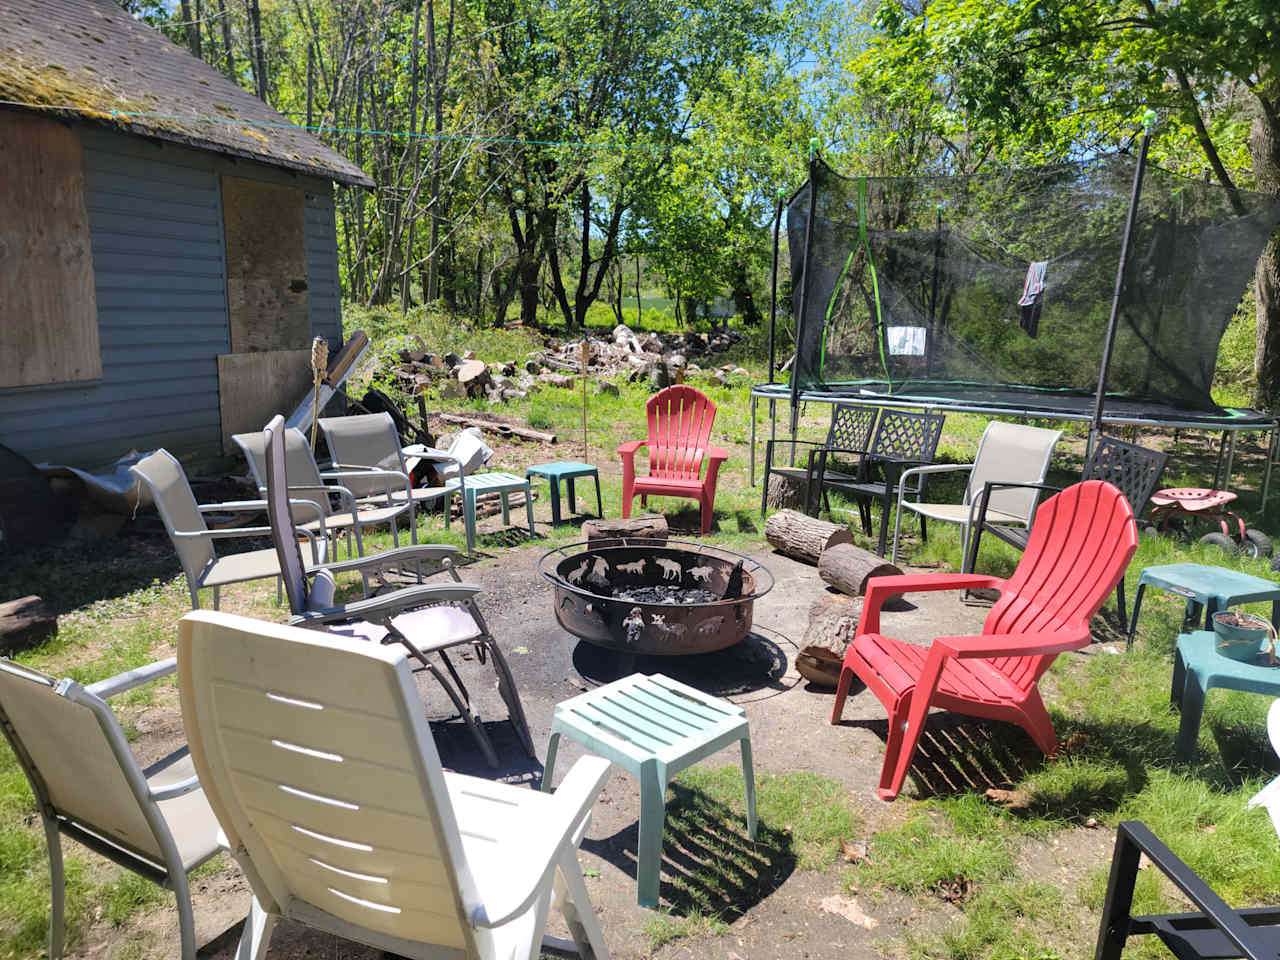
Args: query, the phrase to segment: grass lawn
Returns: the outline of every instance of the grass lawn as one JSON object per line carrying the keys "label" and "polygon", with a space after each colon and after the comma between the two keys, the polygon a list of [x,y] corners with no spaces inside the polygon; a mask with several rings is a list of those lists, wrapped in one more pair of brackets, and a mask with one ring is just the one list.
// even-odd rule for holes
{"label": "grass lawn", "polygon": [[[1135,649],[1127,654],[1113,600],[1095,622],[1094,653],[1060,657],[1042,684],[1064,750],[1058,760],[1032,762],[1017,778],[1026,803],[1007,811],[971,791],[918,797],[911,786],[872,820],[862,815],[839,785],[811,770],[760,778],[761,839],[752,846],[741,828],[741,778],[736,768],[694,767],[672,785],[668,831],[713,852],[680,886],[673,904],[652,918],[648,934],[652,950],[690,935],[731,930],[746,903],[755,903],[794,869],[831,872],[861,898],[907,897],[929,911],[951,903],[944,923],[878,941],[883,956],[949,958],[1087,957],[1094,947],[1075,933],[1097,922],[1109,861],[1109,833],[1077,873],[1049,872],[1031,852],[1105,832],[1121,819],[1142,819],[1231,903],[1266,903],[1280,887],[1280,848],[1264,812],[1246,810],[1245,802],[1278,768],[1264,734],[1265,698],[1216,690],[1209,699],[1194,760],[1179,764],[1172,755],[1178,717],[1168,704],[1171,652],[1181,625],[1182,602],[1154,590],[1145,601]],[[43,547],[0,566],[0,597],[40,593],[60,609],[59,637],[16,658],[39,669],[86,683],[170,654],[175,622],[188,607],[186,588],[167,543],[124,536],[101,544]],[[37,957],[44,947],[48,891],[43,837],[29,788],[8,749],[0,752],[0,957]],[[761,548],[760,487],[748,485],[749,382],[763,378],[762,339],[755,335],[705,366],[736,363],[753,372],[721,388],[693,379],[720,407],[712,440],[732,453],[721,478],[711,541],[741,551]],[[68,866],[72,942],[84,944],[87,928],[115,927],[134,956],[163,955],[137,929],[144,914],[171,909],[169,896],[91,856],[72,854]],[[583,458],[581,391],[548,389],[494,409],[484,402],[452,403],[447,410],[504,414],[560,437],[556,446],[502,442],[493,467],[518,472],[534,461]],[[587,392],[587,459],[601,467],[605,515],[619,515],[621,482],[615,446],[641,436],[646,386],[620,383],[617,397]],[[363,316],[376,340],[420,332],[432,350],[476,349],[483,360],[519,360],[542,344],[531,330],[471,331],[457,323]],[[1232,558],[1188,540],[1143,539],[1128,578],[1130,598],[1143,566],[1191,559],[1269,576],[1266,561]],[[1164,485],[1204,484],[1212,471],[1215,450],[1203,436],[1145,431],[1139,441],[1164,445],[1171,455]],[[905,563],[926,568],[960,567],[957,532],[935,523],[925,545],[911,517],[905,521]],[[277,621],[285,618],[269,581],[228,589],[223,608]],[[115,702],[128,731],[135,732],[149,707],[173,708],[176,692],[167,680]],[[968,461],[985,421],[977,416],[949,415],[939,458]],[[1254,518],[1262,452],[1246,447],[1238,453],[1235,480],[1243,512]],[[1067,425],[1050,482],[1069,483],[1082,466],[1083,428]],[[1142,873],[1137,910],[1171,908],[1179,901],[1151,869]],[[1018,554],[986,537],[978,569],[999,574],[1012,570]],[[422,518],[421,539],[463,545],[461,525]],[[697,530],[694,502],[658,501],[679,532]],[[829,410],[812,404],[803,415],[801,436],[823,437]],[[868,857],[854,865],[839,858],[839,840],[860,837],[867,842]],[[546,535],[546,546],[578,539],[578,527],[569,524]],[[1020,743],[1021,734],[995,727],[993,750]],[[1129,955],[1160,955],[1162,949],[1135,939]],[[933,498],[959,498],[959,486],[932,485]],[[479,545],[494,554],[510,540],[490,534]],[[1279,515],[1271,511],[1253,525],[1280,532]],[[367,549],[389,547],[389,536],[376,535]]]}

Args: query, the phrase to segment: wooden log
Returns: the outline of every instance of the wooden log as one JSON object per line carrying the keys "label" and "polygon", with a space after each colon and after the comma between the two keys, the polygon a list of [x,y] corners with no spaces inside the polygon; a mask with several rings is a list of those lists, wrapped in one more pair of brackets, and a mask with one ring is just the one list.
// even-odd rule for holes
{"label": "wooden log", "polygon": [[455,378],[463,387],[469,396],[477,396],[482,392],[485,385],[492,380],[487,366],[481,361],[472,359],[463,361],[454,372]]}
{"label": "wooden log", "polygon": [[902,570],[879,556],[850,543],[839,543],[822,552],[818,560],[818,573],[822,580],[832,587],[850,596],[859,597],[865,594],[867,580],[871,577],[902,574]]}
{"label": "wooden log", "polygon": [[0,603],[0,650],[9,653],[29,648],[57,635],[56,616],[51,607],[38,596],[27,596],[17,600]]}
{"label": "wooden log", "polygon": [[515,436],[520,438],[553,444],[557,442],[557,435],[526,427],[469,416],[446,413],[436,413],[435,417],[445,423],[462,426],[474,426],[484,431],[506,436]]}
{"label": "wooden log", "polygon": [[807,506],[809,498],[809,485],[804,476],[796,476],[785,474],[771,473],[768,478],[766,505],[769,510],[796,509],[802,510]]}
{"label": "wooden log", "polygon": [[658,515],[644,515],[630,518],[607,518],[593,519],[583,522],[582,529],[589,542],[627,537],[664,541],[668,540],[669,530],[665,517]]}
{"label": "wooden log", "polygon": [[791,510],[782,510],[770,517],[765,526],[766,541],[782,554],[816,564],[824,551],[835,545],[854,542],[852,534],[847,528]]}
{"label": "wooden log", "polygon": [[811,603],[808,624],[802,639],[800,652],[796,659],[796,667],[802,675],[816,685],[824,687],[834,687],[838,679],[841,664],[847,647],[856,635],[862,608],[862,599],[828,593]]}

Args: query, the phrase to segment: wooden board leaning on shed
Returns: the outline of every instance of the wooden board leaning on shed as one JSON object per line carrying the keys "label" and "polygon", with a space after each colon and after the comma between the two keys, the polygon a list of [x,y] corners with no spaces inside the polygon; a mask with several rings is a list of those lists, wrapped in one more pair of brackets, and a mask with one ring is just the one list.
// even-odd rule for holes
{"label": "wooden board leaning on shed", "polygon": [[231,352],[235,354],[261,351],[290,350],[310,343],[312,334],[309,308],[308,277],[304,240],[305,197],[299,189],[225,175],[221,179],[226,255]]}
{"label": "wooden board leaning on shed", "polygon": [[218,355],[219,391],[223,449],[228,455],[239,455],[239,449],[231,439],[234,434],[261,430],[273,415],[292,408],[303,394],[312,388],[311,351],[307,349]]}
{"label": "wooden board leaning on shed", "polygon": [[81,143],[76,131],[50,118],[0,109],[0,388],[94,380],[102,376],[93,263],[85,199]]}

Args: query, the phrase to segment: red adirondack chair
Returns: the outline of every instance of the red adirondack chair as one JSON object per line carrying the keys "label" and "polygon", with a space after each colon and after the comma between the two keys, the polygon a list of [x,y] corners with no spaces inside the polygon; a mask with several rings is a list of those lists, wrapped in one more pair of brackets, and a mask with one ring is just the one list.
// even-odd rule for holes
{"label": "red adirondack chair", "polygon": [[[857,675],[886,707],[889,717],[888,742],[879,785],[880,798],[890,800],[897,796],[913,757],[930,706],[981,717],[1015,723],[1025,728],[1047,756],[1057,752],[1057,737],[1036,685],[1059,652],[1085,647],[1090,641],[1089,623],[1123,575],[1137,547],[1137,531],[1131,507],[1119,488],[1098,480],[1075,484],[1045,502],[1037,512],[1026,551],[1010,579],[970,574],[899,575],[870,579],[857,635],[846,651],[831,721],[838,724],[853,676]],[[881,605],[892,595],[916,591],[957,590],[985,587],[999,589],[1002,595],[985,620],[981,636],[938,637],[928,648],[880,635]]]}
{"label": "red adirondack chair", "polygon": [[[706,535],[710,531],[718,472],[729,453],[721,448],[708,445],[716,411],[716,405],[701,392],[689,386],[677,385],[661,390],[646,403],[648,439],[621,444],[616,450],[623,462],[622,517],[629,518],[634,495],[640,494],[643,506],[647,506],[647,495],[684,497],[698,500],[701,507],[701,532]],[[635,454],[643,446],[649,447],[649,471],[648,476],[636,477]],[[704,457],[707,462],[706,477],[699,478]]]}

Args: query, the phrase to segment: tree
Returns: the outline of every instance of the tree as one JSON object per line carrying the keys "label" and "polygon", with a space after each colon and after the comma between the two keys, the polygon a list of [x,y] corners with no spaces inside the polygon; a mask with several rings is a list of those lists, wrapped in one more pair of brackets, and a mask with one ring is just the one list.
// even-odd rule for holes
{"label": "tree", "polygon": [[[1152,157],[1189,173],[1209,172],[1229,193],[1254,184],[1274,191],[1280,188],[1280,7],[1271,0],[1210,0],[1158,4],[1153,0],[1018,0],[997,4],[971,0],[888,0],[878,9],[873,32],[863,48],[849,52],[848,68],[855,82],[867,84],[897,117],[912,111],[937,146],[939,166],[971,169],[990,158],[1023,162],[1089,155],[1131,139],[1136,118],[1147,108],[1156,108],[1164,120]],[[1257,265],[1258,354],[1258,403],[1273,409],[1280,405],[1280,249],[1275,238]]]}

